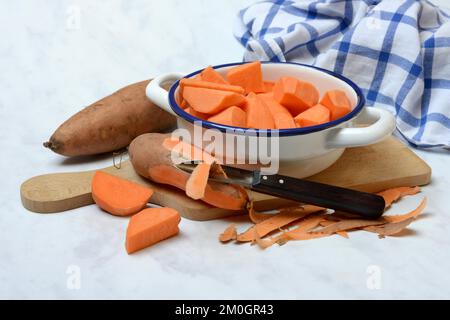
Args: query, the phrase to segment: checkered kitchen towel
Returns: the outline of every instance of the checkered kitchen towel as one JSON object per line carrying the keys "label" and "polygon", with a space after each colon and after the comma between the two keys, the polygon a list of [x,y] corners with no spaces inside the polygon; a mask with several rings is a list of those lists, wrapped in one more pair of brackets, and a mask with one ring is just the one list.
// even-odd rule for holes
{"label": "checkered kitchen towel", "polygon": [[396,115],[398,132],[412,145],[424,148],[441,147],[450,148],[450,16],[445,12],[428,1],[368,0],[336,0],[332,1],[288,0],[258,2],[240,11],[234,34],[246,49],[244,60],[289,61],[308,63],[331,70],[344,75],[356,82],[363,90],[369,105],[388,109]]}

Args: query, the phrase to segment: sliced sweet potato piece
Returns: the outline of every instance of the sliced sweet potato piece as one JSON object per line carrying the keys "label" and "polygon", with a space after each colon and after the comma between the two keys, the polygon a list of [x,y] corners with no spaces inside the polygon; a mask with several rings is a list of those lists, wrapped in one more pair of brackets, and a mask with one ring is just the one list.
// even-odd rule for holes
{"label": "sliced sweet potato piece", "polygon": [[231,106],[242,106],[245,102],[245,98],[243,95],[228,91],[224,91],[218,90],[201,88],[193,87],[185,87],[183,91],[183,97],[192,108],[198,112],[209,114],[214,114],[219,112]]}
{"label": "sliced sweet potato piece", "polygon": [[121,216],[127,216],[138,212],[146,206],[153,193],[153,190],[133,182],[111,175],[101,171],[97,171],[94,176],[92,182],[92,196],[97,205],[104,210],[114,215]]}
{"label": "sliced sweet potato piece", "polygon": [[332,91],[327,91],[320,102],[323,106],[327,107],[330,111],[330,117],[332,121],[340,118],[347,114],[351,111],[351,105],[350,101],[344,91],[340,90],[330,90]]}
{"label": "sliced sweet potato piece", "polygon": [[248,128],[261,129],[275,129],[275,126],[273,118],[268,106],[264,102],[260,97],[253,93],[250,93],[247,97],[247,102],[244,108],[247,116],[246,125]]}
{"label": "sliced sweet potato piece", "polygon": [[273,91],[273,95],[275,100],[287,108],[293,116],[295,116],[318,103],[319,99],[319,93],[315,87],[315,86],[308,82],[302,81],[292,77],[285,76],[279,79],[275,84]]}
{"label": "sliced sweet potato piece", "polygon": [[330,113],[329,109],[319,104],[318,104],[304,111],[294,118],[295,122],[301,127],[305,127],[319,125],[330,121]]}
{"label": "sliced sweet potato piece", "polygon": [[273,118],[274,124],[276,129],[296,128],[296,124],[294,119],[288,110],[274,99],[272,93],[266,94],[260,94],[258,95],[264,102],[267,106]]}
{"label": "sliced sweet potato piece", "polygon": [[180,80],[180,88],[189,87],[193,87],[210,89],[226,91],[234,92],[240,94],[244,94],[245,90],[242,87],[233,85],[218,83],[211,82],[207,81],[193,79],[187,78],[185,78]]}
{"label": "sliced sweet potato piece", "polygon": [[219,113],[208,118],[208,121],[225,125],[229,126],[242,127],[246,127],[247,116],[245,111],[244,110],[240,108],[235,106],[232,106],[228,108]]}
{"label": "sliced sweet potato piece", "polygon": [[209,116],[208,114],[203,114],[205,113],[198,112],[194,109],[190,107],[188,107],[183,110],[193,116],[202,120],[206,120]]}
{"label": "sliced sweet potato piece", "polygon": [[227,80],[218,72],[213,68],[210,66],[209,66],[203,70],[200,74],[200,79],[204,81],[220,84],[229,84]]}
{"label": "sliced sweet potato piece", "polygon": [[178,234],[179,230],[178,225],[181,219],[179,214],[175,209],[169,208],[147,208],[131,217],[127,228],[126,237],[126,249],[129,254],[150,246],[160,241],[175,235]]}
{"label": "sliced sweet potato piece", "polygon": [[264,85],[265,91],[266,93],[270,92],[271,94],[273,91],[273,89],[275,85],[275,82],[265,81],[264,80]]}
{"label": "sliced sweet potato piece", "polygon": [[265,92],[265,86],[263,81],[263,77],[261,67],[261,63],[258,61],[254,61],[254,62],[243,64],[230,69],[227,73],[227,79],[230,84],[239,86],[243,88],[247,94],[251,92],[258,93]]}

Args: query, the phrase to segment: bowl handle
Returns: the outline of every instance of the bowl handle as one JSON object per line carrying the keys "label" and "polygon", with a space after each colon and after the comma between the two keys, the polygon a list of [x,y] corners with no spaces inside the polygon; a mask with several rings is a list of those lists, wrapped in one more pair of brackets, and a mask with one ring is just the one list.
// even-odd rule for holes
{"label": "bowl handle", "polygon": [[169,95],[168,91],[163,88],[162,85],[167,82],[172,81],[176,81],[183,78],[183,74],[179,73],[168,73],[156,77],[147,85],[146,90],[146,94],[149,100],[164,110],[176,116],[175,112],[172,109],[169,102]]}
{"label": "bowl handle", "polygon": [[327,148],[334,149],[339,148],[363,146],[375,143],[392,134],[396,127],[395,118],[390,112],[382,109],[371,107],[365,107],[356,119],[355,124],[366,124],[371,123],[370,126],[357,128],[338,128],[331,130],[327,139]]}

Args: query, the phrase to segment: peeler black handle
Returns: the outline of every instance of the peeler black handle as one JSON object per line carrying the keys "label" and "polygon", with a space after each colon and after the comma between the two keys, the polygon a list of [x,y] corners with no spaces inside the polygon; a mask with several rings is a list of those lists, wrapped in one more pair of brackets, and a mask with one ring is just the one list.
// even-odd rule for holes
{"label": "peeler black handle", "polygon": [[367,193],[320,183],[278,175],[267,175],[261,174],[260,178],[253,181],[260,181],[251,185],[251,189],[258,192],[275,196],[295,201],[319,206],[353,214],[370,219],[376,219],[382,216],[385,208],[385,202],[383,197],[375,194]]}

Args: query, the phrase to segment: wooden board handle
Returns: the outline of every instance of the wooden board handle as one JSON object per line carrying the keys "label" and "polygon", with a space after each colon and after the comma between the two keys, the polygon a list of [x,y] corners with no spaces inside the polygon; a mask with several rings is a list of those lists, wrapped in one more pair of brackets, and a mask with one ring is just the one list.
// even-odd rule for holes
{"label": "wooden board handle", "polygon": [[64,211],[76,208],[94,203],[91,194],[91,181],[95,171],[84,171],[86,172],[66,173],[59,173],[42,175],[34,177],[24,182],[21,186],[20,190],[22,203],[25,208],[33,212],[46,213],[52,213]]}

